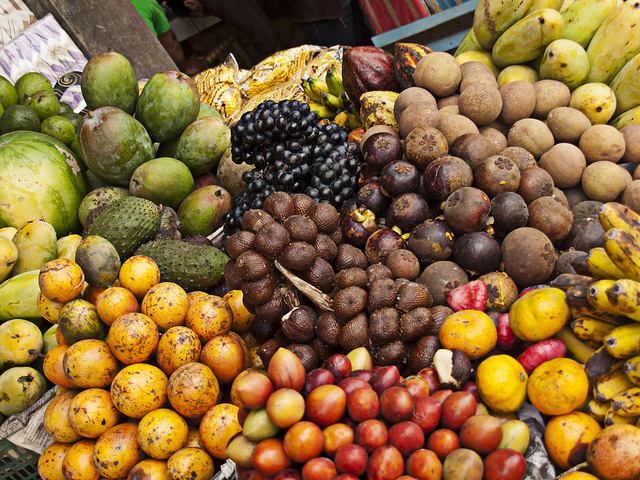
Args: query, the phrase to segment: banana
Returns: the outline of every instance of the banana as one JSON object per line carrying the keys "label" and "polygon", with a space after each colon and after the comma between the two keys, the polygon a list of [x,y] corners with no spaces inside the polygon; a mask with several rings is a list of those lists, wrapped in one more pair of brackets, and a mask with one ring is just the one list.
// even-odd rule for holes
{"label": "banana", "polygon": [[611,259],[625,275],[625,277],[635,280],[640,280],[640,242],[636,236],[627,229],[617,228],[608,229],[603,237],[603,246],[606,252]]}
{"label": "banana", "polygon": [[610,355],[619,359],[624,359],[633,356],[640,355],[640,323],[635,322],[630,324],[619,326],[610,331],[604,338],[603,343]]}
{"label": "banana", "polygon": [[317,117],[320,119],[333,119],[336,113],[332,110],[319,103],[313,102],[309,102],[310,108],[311,111],[316,113]]}
{"label": "banana", "polygon": [[585,316],[598,319],[616,326],[628,323],[628,318],[619,314],[614,314],[593,306],[588,299],[588,289],[591,287],[580,286],[569,288],[565,293],[565,299],[570,308],[573,317],[577,318]]}
{"label": "banana", "polygon": [[614,10],[607,16],[593,36],[586,49],[591,67],[586,82],[591,83],[600,83],[609,84],[614,77],[624,65],[640,52],[640,4],[636,2],[625,2]]}
{"label": "banana", "polygon": [[311,91],[315,93],[318,97],[322,98],[322,93],[328,94],[330,93],[327,84],[324,80],[316,78],[310,78],[308,80]]}
{"label": "banana", "polygon": [[606,231],[617,228],[636,230],[636,231],[640,229],[640,215],[626,205],[616,202],[605,202],[600,208],[598,212],[598,216],[603,227]]}
{"label": "banana", "polygon": [[623,366],[626,360],[627,359],[619,359],[612,356],[603,345],[593,352],[593,353],[584,363],[585,372],[589,380],[592,380],[600,378]]}
{"label": "banana", "polygon": [[639,105],[640,105],[640,76],[637,75],[638,70],[640,70],[640,53],[635,56],[623,67],[619,71],[612,80],[609,86],[613,91],[616,97],[616,109],[614,113],[614,118]]}
{"label": "banana", "polygon": [[606,18],[617,6],[617,0],[577,0],[566,9],[561,11],[564,24],[563,38],[571,40],[577,43],[586,49],[588,45],[595,33]]}
{"label": "banana", "polygon": [[344,126],[348,121],[348,114],[346,110],[343,110],[338,113],[334,116],[333,123],[335,123],[340,126]]}
{"label": "banana", "polygon": [[605,427],[617,424],[627,424],[636,425],[636,424],[640,418],[640,416],[626,416],[620,415],[616,413],[612,406],[607,410],[603,423]]}
{"label": "banana", "polygon": [[325,81],[327,85],[329,93],[338,97],[339,97],[341,93],[345,91],[344,89],[342,75],[341,70],[334,64],[327,73],[325,77]]}
{"label": "banana", "polygon": [[612,325],[593,318],[586,317],[582,317],[571,321],[571,327],[573,332],[576,337],[584,341],[588,342],[588,345],[595,346],[596,348],[602,345],[603,340],[606,334],[616,326]]}
{"label": "banana", "polygon": [[568,273],[564,273],[557,276],[550,282],[550,285],[565,291],[576,286],[589,286],[595,280],[593,277],[589,276]]}
{"label": "banana", "polygon": [[343,108],[342,104],[339,98],[329,93],[321,93],[321,103],[326,107],[336,112],[338,110]]}
{"label": "banana", "polygon": [[472,27],[478,44],[485,50],[490,51],[497,40],[507,29],[524,17],[533,0],[479,0],[474,12],[473,23]]}
{"label": "banana", "polygon": [[509,65],[526,63],[542,55],[548,45],[552,42],[561,38],[563,31],[563,22],[561,14],[555,9],[541,9],[526,16],[510,27],[497,39],[492,50],[492,58],[497,67],[505,67]]}
{"label": "banana", "polygon": [[301,85],[305,93],[313,103],[321,104],[322,100],[320,95],[315,92],[311,87],[310,79],[304,79],[306,80],[302,80]]}
{"label": "banana", "polygon": [[600,279],[590,285],[587,291],[587,301],[595,308],[616,315],[624,314],[614,306],[609,299],[607,292],[607,290],[617,282],[617,280],[611,279]]}
{"label": "banana", "polygon": [[625,277],[624,273],[613,263],[611,259],[607,254],[603,247],[592,247],[587,254],[586,260],[589,270],[594,277],[601,279],[612,279],[616,280]]}
{"label": "banana", "polygon": [[591,398],[588,402],[584,412],[599,422],[603,422],[607,411],[611,407],[610,401],[600,402],[596,401],[595,399]]}
{"label": "banana", "polygon": [[633,320],[640,322],[640,283],[634,280],[628,279],[619,279],[612,284],[605,292],[611,306],[621,313]]}
{"label": "banana", "polygon": [[343,91],[343,92],[340,93],[339,98],[343,108],[348,108],[352,103],[347,93]]}
{"label": "banana", "polygon": [[640,386],[640,356],[636,356],[626,360],[623,366],[623,369],[630,381]]}
{"label": "banana", "polygon": [[552,337],[563,341],[566,347],[567,351],[571,354],[574,359],[580,363],[585,363],[595,354],[596,350],[579,340],[573,333],[569,327],[566,325]]}
{"label": "banana", "polygon": [[616,414],[624,416],[636,416],[640,415],[640,387],[634,386],[618,393],[611,398],[611,406]]}
{"label": "banana", "polygon": [[359,117],[356,113],[350,112],[348,112],[347,115],[348,119],[347,120],[347,124],[351,130],[362,127],[362,124]]}
{"label": "banana", "polygon": [[615,370],[595,381],[593,392],[594,399],[599,402],[604,402],[612,399],[617,394],[625,390],[635,387],[637,386],[629,380],[622,367],[620,367]]}

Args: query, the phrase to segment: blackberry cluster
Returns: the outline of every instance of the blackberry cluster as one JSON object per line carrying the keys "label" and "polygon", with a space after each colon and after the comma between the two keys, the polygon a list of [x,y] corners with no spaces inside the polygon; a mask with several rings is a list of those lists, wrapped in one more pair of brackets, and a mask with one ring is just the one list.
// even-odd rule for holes
{"label": "blackberry cluster", "polygon": [[226,237],[241,229],[242,214],[250,209],[261,209],[266,198],[275,191],[284,191],[288,193],[307,193],[316,203],[327,202],[339,209],[345,201],[355,196],[362,161],[359,149],[354,143],[348,141],[348,130],[333,123],[320,124],[316,115],[306,103],[295,100],[283,100],[278,102],[267,100],[257,106],[255,110],[243,114],[240,119],[231,129],[231,149],[232,159],[236,164],[247,163],[255,168],[242,174],[247,189],[233,200],[232,210],[224,216],[224,232]]}

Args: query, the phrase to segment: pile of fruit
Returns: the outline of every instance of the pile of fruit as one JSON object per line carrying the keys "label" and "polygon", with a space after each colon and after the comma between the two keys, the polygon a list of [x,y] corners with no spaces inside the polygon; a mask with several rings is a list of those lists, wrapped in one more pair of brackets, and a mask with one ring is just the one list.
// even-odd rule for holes
{"label": "pile of fruit", "polygon": [[[41,75],[32,71],[14,84],[0,78],[0,178],[0,391],[0,413],[5,417],[29,408],[54,385],[57,393],[46,408],[43,427],[52,440],[37,464],[42,479],[155,478],[208,479],[230,459],[240,479],[523,479],[544,461],[564,480],[639,478],[640,430],[640,165],[639,3],[596,0],[503,2],[480,0],[471,29],[454,55],[411,43],[396,43],[393,54],[368,45],[326,50],[308,46],[277,54],[240,76],[224,65],[213,74],[190,78],[178,72],[161,72],[140,85],[128,60],[113,50],[90,59],[82,76],[82,91],[90,112],[84,115],[66,111]],[[533,458],[530,427],[519,414],[534,409],[544,426],[542,459]]]}

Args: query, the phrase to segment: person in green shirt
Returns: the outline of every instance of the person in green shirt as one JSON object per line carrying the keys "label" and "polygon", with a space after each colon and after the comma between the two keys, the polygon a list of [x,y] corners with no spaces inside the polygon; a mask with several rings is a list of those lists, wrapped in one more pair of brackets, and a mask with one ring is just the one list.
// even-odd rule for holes
{"label": "person in green shirt", "polygon": [[159,41],[179,69],[188,75],[194,75],[210,67],[204,58],[199,58],[187,59],[183,49],[175,34],[170,28],[170,24],[164,11],[156,0],[130,0],[136,10],[151,30],[157,37]]}

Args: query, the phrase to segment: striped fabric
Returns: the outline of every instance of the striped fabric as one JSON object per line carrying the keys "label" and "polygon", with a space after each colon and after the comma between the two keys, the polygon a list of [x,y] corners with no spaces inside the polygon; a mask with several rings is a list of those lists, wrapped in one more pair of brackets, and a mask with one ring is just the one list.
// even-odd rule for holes
{"label": "striped fabric", "polygon": [[429,16],[429,10],[423,0],[360,0],[361,7],[374,34],[377,35],[413,22],[425,17]]}
{"label": "striped fabric", "polygon": [[36,17],[23,2],[22,0],[0,0],[0,47],[17,37],[23,30],[36,21]]}

